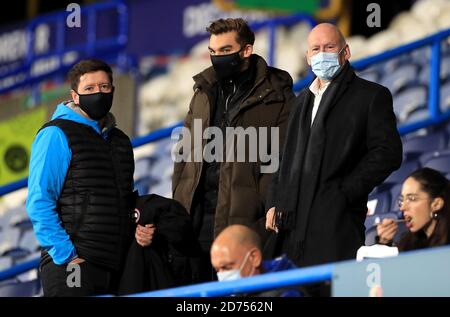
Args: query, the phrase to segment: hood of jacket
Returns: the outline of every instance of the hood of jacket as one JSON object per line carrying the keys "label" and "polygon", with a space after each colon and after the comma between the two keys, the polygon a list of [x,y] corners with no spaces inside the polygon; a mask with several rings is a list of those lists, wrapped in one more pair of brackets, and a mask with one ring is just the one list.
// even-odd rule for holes
{"label": "hood of jacket", "polygon": [[86,118],[81,114],[79,108],[75,105],[73,101],[69,101],[58,104],[55,111],[52,116],[51,120],[59,119],[63,119],[68,120],[86,125],[92,127],[96,132],[100,134],[104,134],[116,126],[116,121],[114,115],[110,112],[103,118],[98,121]]}

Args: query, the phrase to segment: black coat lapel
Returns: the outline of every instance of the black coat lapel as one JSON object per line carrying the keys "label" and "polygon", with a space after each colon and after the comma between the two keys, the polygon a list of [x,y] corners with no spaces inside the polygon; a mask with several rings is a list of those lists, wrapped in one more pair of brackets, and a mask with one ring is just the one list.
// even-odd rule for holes
{"label": "black coat lapel", "polygon": [[311,92],[303,90],[296,100],[297,104],[294,111],[291,111],[290,118],[287,130],[286,143],[284,147],[282,159],[279,174],[279,178],[283,181],[278,184],[277,193],[277,201],[276,206],[278,210],[282,211],[283,215],[280,215],[280,224],[283,223],[283,226],[288,227],[295,224],[291,222],[295,219],[295,213],[297,208],[298,194],[300,186],[300,179],[303,163],[304,154],[306,150],[307,140],[309,133],[309,123],[305,125],[308,115],[308,110],[311,99]]}
{"label": "black coat lapel", "polygon": [[352,68],[347,61],[343,68],[341,72],[330,84],[323,96],[315,119],[313,125],[314,128],[316,124],[323,127],[325,123],[326,118],[328,114],[333,108],[342,95],[343,95],[348,87],[349,83],[354,77],[354,72]]}

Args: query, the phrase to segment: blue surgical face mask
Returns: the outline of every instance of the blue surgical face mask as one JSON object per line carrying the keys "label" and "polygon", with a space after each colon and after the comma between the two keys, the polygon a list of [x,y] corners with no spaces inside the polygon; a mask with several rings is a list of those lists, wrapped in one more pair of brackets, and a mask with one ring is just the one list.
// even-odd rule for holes
{"label": "blue surgical face mask", "polygon": [[251,251],[248,251],[239,269],[234,269],[226,271],[218,272],[217,275],[219,281],[228,281],[237,280],[243,277],[241,275],[241,270],[242,270],[246,262]]}
{"label": "blue surgical face mask", "polygon": [[334,77],[341,67],[339,63],[339,56],[345,47],[337,53],[331,52],[321,52],[316,54],[311,57],[311,66],[312,70],[316,76],[322,80],[330,81]]}

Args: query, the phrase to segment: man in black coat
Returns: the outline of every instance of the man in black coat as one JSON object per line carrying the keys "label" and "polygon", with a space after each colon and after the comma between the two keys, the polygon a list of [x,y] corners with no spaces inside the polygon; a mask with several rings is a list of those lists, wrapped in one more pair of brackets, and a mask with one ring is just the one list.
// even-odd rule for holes
{"label": "man in black coat", "polygon": [[394,171],[399,168],[402,160],[402,145],[396,126],[396,119],[393,111],[391,94],[386,87],[358,78],[349,63],[350,50],[339,30],[334,25],[324,23],[316,26],[308,36],[307,60],[317,77],[310,86],[301,91],[293,105],[289,120],[286,142],[280,167],[269,188],[267,202],[266,229],[275,231],[267,256],[274,256],[285,252],[299,267],[355,258],[357,249],[364,244],[364,222],[366,215],[368,194]]}

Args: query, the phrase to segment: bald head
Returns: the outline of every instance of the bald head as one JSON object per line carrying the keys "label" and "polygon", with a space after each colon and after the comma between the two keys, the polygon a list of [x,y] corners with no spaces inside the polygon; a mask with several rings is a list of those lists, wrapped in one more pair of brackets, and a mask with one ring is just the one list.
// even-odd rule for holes
{"label": "bald head", "polygon": [[309,48],[312,44],[316,44],[319,42],[327,42],[340,45],[343,48],[346,44],[345,39],[341,32],[335,25],[328,23],[321,23],[314,27],[310,32],[307,39]]}
{"label": "bald head", "polygon": [[257,248],[261,251],[261,244],[260,239],[256,232],[249,228],[243,225],[231,225],[222,231],[218,236],[212,245],[225,246],[233,246],[231,247],[239,246],[250,249],[251,248]]}
{"label": "bald head", "polygon": [[[257,233],[248,227],[241,225],[231,225],[222,231],[213,242],[211,249],[211,263],[217,272],[240,268],[246,257],[248,257],[247,264],[248,264],[242,273],[244,277],[247,272],[255,272],[259,266],[262,258],[261,251],[261,242]],[[249,269],[253,267],[253,271]]]}

